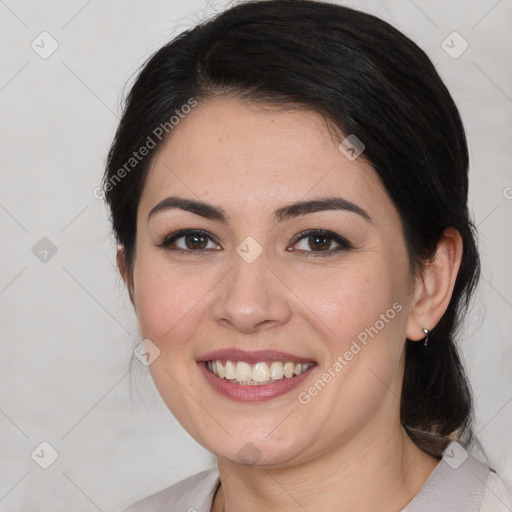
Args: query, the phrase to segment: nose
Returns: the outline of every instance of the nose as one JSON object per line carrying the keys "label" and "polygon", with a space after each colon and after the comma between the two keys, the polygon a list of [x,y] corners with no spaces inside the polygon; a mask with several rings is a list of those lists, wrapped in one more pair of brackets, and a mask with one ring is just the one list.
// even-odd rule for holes
{"label": "nose", "polygon": [[291,318],[291,309],[289,301],[290,291],[279,277],[276,271],[270,268],[264,254],[255,261],[248,263],[241,258],[235,257],[234,266],[215,288],[217,293],[213,306],[213,313],[215,321],[226,327],[248,334],[284,324]]}

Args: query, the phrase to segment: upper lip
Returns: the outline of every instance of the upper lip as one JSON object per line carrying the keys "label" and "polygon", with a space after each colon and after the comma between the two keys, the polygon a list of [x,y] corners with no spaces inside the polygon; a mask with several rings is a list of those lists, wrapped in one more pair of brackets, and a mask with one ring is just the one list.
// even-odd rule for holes
{"label": "upper lip", "polygon": [[306,358],[279,351],[269,350],[254,350],[248,351],[240,349],[221,349],[206,353],[198,358],[197,361],[211,361],[220,360],[243,361],[252,364],[259,363],[257,362],[275,361],[301,363],[315,362],[310,358]]}

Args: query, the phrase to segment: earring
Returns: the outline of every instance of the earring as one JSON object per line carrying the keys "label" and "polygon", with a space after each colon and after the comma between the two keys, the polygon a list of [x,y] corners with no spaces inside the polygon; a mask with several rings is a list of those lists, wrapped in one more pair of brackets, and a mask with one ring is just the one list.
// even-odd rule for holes
{"label": "earring", "polygon": [[426,348],[428,341],[428,336],[430,332],[428,329],[424,328],[423,327],[423,331],[425,334],[426,335],[424,341],[424,345]]}

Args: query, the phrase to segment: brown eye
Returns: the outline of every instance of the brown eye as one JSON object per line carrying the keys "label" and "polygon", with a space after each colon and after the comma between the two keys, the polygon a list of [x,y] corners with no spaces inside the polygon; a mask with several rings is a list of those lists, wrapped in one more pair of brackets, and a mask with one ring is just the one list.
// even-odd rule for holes
{"label": "brown eye", "polygon": [[297,235],[294,247],[301,252],[308,253],[313,256],[326,256],[339,251],[348,250],[353,247],[349,241],[342,237],[331,232],[322,230],[308,231],[302,232]]}
{"label": "brown eye", "polygon": [[208,252],[212,249],[219,250],[219,246],[214,243],[211,235],[201,230],[182,230],[163,238],[157,246],[171,251],[175,251],[187,253],[197,253]]}
{"label": "brown eye", "polygon": [[190,234],[183,237],[185,241],[186,248],[192,250],[199,249],[205,249],[208,243],[207,237],[200,234]]}
{"label": "brown eye", "polygon": [[312,249],[317,250],[323,251],[329,249],[332,243],[332,238],[322,235],[313,235],[308,237],[308,244]]}

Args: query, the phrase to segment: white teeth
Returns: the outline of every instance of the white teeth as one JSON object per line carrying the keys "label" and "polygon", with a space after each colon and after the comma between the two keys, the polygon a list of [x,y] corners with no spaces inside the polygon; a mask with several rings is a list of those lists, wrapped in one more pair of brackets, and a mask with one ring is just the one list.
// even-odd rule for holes
{"label": "white teeth", "polygon": [[225,369],[223,365],[222,365],[220,361],[215,361],[216,365],[217,375],[222,378],[226,377],[225,376]]}
{"label": "white teeth", "polygon": [[231,380],[235,379],[235,364],[231,361],[227,360],[226,362],[225,369],[225,375],[224,379]]}
{"label": "white teeth", "polygon": [[283,378],[284,372],[283,365],[281,362],[277,362],[273,361],[270,367],[270,375],[273,380],[279,380]]}
{"label": "white teeth", "polygon": [[294,370],[294,363],[290,362],[285,363],[285,364],[283,369],[285,377],[290,378],[294,377],[293,376]]}
{"label": "white teeth", "polygon": [[243,382],[251,380],[252,376],[252,371],[251,367],[248,363],[240,361],[239,361],[236,366],[235,375],[236,380],[239,382]]}
{"label": "white teeth", "polygon": [[264,361],[259,363],[255,364],[252,370],[252,380],[259,382],[267,382],[270,378],[270,370],[268,366]]}
{"label": "white teeth", "polygon": [[269,363],[265,362],[259,362],[253,365],[243,361],[233,361],[229,360],[223,361],[218,360],[207,362],[207,368],[213,373],[221,378],[239,383],[256,385],[259,384],[266,384],[287,378],[288,379],[307,371],[314,363],[299,363],[274,361]]}

